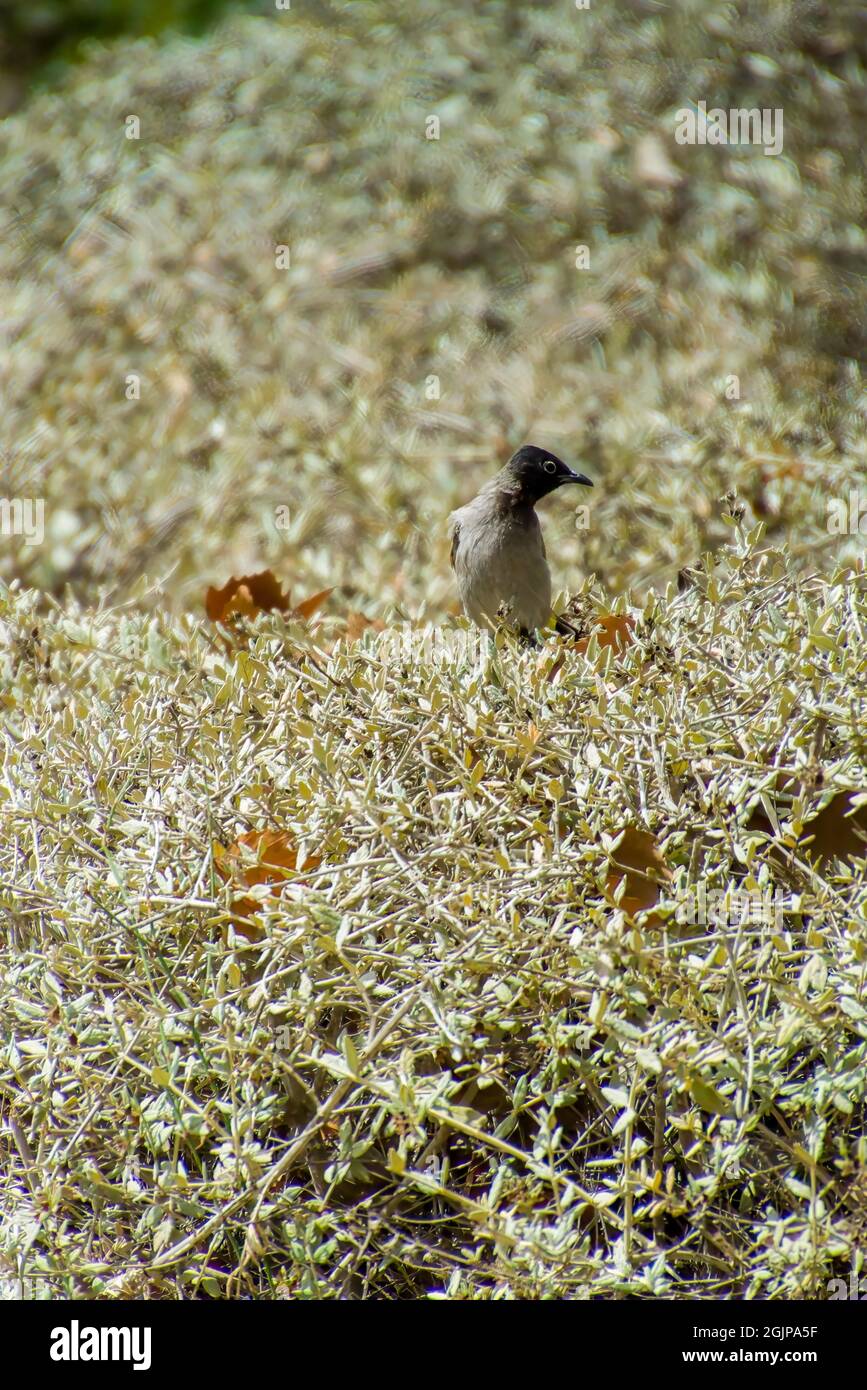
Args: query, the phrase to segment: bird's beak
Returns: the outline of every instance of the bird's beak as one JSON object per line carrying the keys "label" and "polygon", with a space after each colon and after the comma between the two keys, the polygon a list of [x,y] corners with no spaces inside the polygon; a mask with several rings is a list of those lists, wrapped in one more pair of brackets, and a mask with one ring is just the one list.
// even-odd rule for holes
{"label": "bird's beak", "polygon": [[576,472],[570,469],[565,477],[562,478],[562,484],[583,484],[591,487],[594,485],[591,479],[581,473]]}

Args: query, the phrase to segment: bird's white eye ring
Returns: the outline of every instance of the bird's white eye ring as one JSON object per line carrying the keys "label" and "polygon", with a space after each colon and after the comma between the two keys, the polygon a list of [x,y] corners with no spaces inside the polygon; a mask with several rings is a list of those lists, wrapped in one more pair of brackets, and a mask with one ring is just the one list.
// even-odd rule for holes
{"label": "bird's white eye ring", "polygon": [[544,461],[543,466],[544,469],[547,473],[552,474],[556,472],[557,466],[553,460],[549,459]]}

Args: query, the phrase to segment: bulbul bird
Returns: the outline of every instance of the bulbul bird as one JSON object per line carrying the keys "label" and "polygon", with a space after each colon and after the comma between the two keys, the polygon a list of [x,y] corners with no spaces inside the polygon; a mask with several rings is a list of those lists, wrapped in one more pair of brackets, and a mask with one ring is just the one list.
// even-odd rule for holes
{"label": "bulbul bird", "polygon": [[[472,501],[450,514],[451,558],[464,611],[478,626],[492,628],[496,623],[500,606],[505,604],[524,637],[531,638],[534,631],[546,625],[551,614],[552,585],[540,523],[534,507],[544,496],[567,484],[593,485],[589,478],[572,470],[551,452],[532,445],[523,445]],[[560,631],[571,631],[568,624],[557,623]]]}

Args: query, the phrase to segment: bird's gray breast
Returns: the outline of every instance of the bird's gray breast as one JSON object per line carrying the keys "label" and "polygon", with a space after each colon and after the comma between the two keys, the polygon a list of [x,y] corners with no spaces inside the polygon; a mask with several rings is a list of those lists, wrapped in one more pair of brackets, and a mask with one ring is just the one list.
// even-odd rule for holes
{"label": "bird's gray breast", "polygon": [[545,624],[550,616],[551,582],[538,518],[532,507],[505,510],[493,497],[482,495],[453,514],[452,525],[455,536],[454,563],[459,592],[466,614],[480,626],[495,620],[501,603],[509,605],[513,619],[521,626],[532,630]]}

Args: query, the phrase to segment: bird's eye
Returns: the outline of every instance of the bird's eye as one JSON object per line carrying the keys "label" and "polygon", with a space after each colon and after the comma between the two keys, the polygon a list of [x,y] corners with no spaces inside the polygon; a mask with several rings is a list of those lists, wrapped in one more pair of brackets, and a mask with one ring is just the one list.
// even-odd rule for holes
{"label": "bird's eye", "polygon": [[556,464],[552,459],[544,460],[543,467],[546,472],[550,474],[554,474],[558,468]]}

